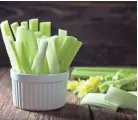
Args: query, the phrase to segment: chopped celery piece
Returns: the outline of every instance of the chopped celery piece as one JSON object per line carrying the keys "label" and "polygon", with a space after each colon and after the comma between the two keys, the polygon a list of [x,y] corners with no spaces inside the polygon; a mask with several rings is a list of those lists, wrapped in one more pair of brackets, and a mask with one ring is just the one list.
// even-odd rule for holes
{"label": "chopped celery piece", "polygon": [[99,88],[100,92],[104,93],[105,92],[107,91],[110,85],[113,85],[119,88],[120,88],[124,85],[132,83],[136,81],[137,81],[137,76],[135,75],[136,76],[127,77],[119,80],[113,81],[107,81],[100,85]]}
{"label": "chopped celery piece", "polygon": [[38,19],[30,19],[29,22],[29,29],[33,31],[38,31]]}
{"label": "chopped celery piece", "polygon": [[65,39],[67,35],[67,31],[65,30],[59,29],[58,32],[58,40],[57,38],[55,42],[56,46],[56,50],[59,57],[60,55],[59,54],[61,53],[59,53],[63,43],[64,43],[64,39]]}
{"label": "chopped celery piece", "polygon": [[22,23],[21,21],[21,26],[25,26],[26,29],[28,29],[28,22],[27,21],[23,21]]}
{"label": "chopped celery piece", "polygon": [[15,42],[11,39],[11,36],[7,37],[5,37],[5,43],[4,41],[6,49],[9,57],[12,68],[14,70],[17,72],[22,73],[22,69],[20,64],[18,54],[17,56],[17,51],[15,46]]}
{"label": "chopped celery piece", "polygon": [[40,22],[40,31],[45,35],[49,37],[51,36],[51,22]]}
{"label": "chopped celery piece", "polygon": [[5,38],[3,37],[10,36],[12,41],[13,40],[14,40],[11,30],[9,25],[8,20],[6,20],[2,22],[1,23],[0,25],[3,38],[4,40]]}
{"label": "chopped celery piece", "polygon": [[136,68],[132,68],[122,67],[74,67],[74,69],[72,70],[77,71],[97,71],[101,72],[104,71],[111,72],[115,72],[119,70],[128,71],[136,72],[138,70]]}
{"label": "chopped celery piece", "polygon": [[30,75],[31,71],[29,62],[25,53],[25,49],[24,46],[23,41],[18,40],[16,41],[15,42],[17,53],[19,57],[20,65],[21,63],[23,73],[29,73]]}
{"label": "chopped celery piece", "polygon": [[81,101],[81,104],[92,105],[98,107],[99,107],[115,110],[116,111],[118,107],[118,105],[111,102],[105,100],[105,96],[107,96],[105,94],[97,93],[87,93],[89,94],[85,95]]}
{"label": "chopped celery piece", "polygon": [[133,95],[134,94],[128,93],[128,92],[117,88],[112,86],[110,86],[105,97],[105,101],[106,100],[115,104],[116,104],[121,108],[128,108],[132,109],[137,110],[137,96]]}
{"label": "chopped celery piece", "polygon": [[13,33],[16,39],[16,35],[17,27],[19,27],[19,26],[18,22],[15,22],[11,24],[11,26]]}
{"label": "chopped celery piece", "polygon": [[36,38],[35,37],[34,32],[30,31],[28,31],[27,34],[27,39],[25,39],[26,41],[25,42],[25,46],[27,46],[27,49],[29,57],[30,65],[34,64],[33,63],[33,61],[36,55],[38,49],[37,42]]}
{"label": "chopped celery piece", "polygon": [[79,78],[86,79],[90,77],[91,76],[101,76],[112,73],[110,72],[106,71],[108,72],[104,71],[81,71],[73,70],[71,74],[74,78]]}
{"label": "chopped celery piece", "polygon": [[60,72],[64,72],[67,71],[67,70],[69,67],[71,63],[78,51],[82,44],[81,42],[77,41],[77,39],[75,37],[67,36],[66,39],[65,39],[61,49],[59,53],[59,60],[60,68]]}
{"label": "chopped celery piece", "polygon": [[48,42],[48,45],[46,53],[47,59],[49,70],[50,73],[53,74],[60,73],[59,62],[58,64],[58,59],[55,46],[55,40],[57,36],[54,36],[47,38]]}
{"label": "chopped celery piece", "polygon": [[40,39],[40,44],[39,44],[37,53],[34,60],[32,67],[32,71],[36,74],[44,74],[45,73],[44,68],[44,64],[45,60],[44,62],[45,59],[46,51],[48,43],[47,43],[46,39],[42,39],[41,41]]}

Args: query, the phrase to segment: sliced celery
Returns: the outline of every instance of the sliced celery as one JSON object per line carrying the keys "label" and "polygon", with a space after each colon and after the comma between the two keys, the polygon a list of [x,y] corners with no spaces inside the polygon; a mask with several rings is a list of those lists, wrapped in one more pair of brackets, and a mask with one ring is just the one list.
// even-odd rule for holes
{"label": "sliced celery", "polygon": [[27,38],[25,42],[25,46],[27,46],[27,49],[29,57],[30,64],[31,66],[36,55],[38,49],[37,42],[36,38],[35,37],[34,32],[30,31],[28,31],[27,34]]}
{"label": "sliced celery", "polygon": [[105,97],[105,101],[106,100],[115,104],[119,104],[117,105],[121,108],[128,108],[132,109],[137,110],[137,96],[133,95],[134,94],[129,93],[126,91],[124,91],[115,87],[111,86],[110,86]]}
{"label": "sliced celery", "polygon": [[64,39],[65,39],[67,35],[67,31],[65,30],[59,29],[58,32],[58,37],[55,42],[56,48],[56,50],[59,57],[60,55],[59,54],[61,53],[59,53],[63,43],[64,43]]}
{"label": "sliced celery", "polygon": [[107,96],[105,94],[97,93],[88,93],[88,94],[84,96],[85,97],[81,100],[81,104],[92,105],[98,107],[99,107],[115,110],[116,111],[118,107],[118,105],[111,102],[105,100],[105,96]]}
{"label": "sliced celery", "polygon": [[11,24],[11,26],[13,33],[16,39],[16,35],[17,27],[19,27],[19,26],[18,22],[15,22]]}
{"label": "sliced celery", "polygon": [[19,57],[20,65],[21,63],[23,73],[27,73],[30,74],[31,72],[30,66],[26,53],[25,55],[25,50],[24,46],[23,41],[18,40],[16,41],[15,42],[17,53]]}
{"label": "sliced celery", "polygon": [[21,21],[21,26],[25,26],[26,29],[28,29],[28,22],[27,21],[23,21],[22,23]]}
{"label": "sliced celery", "polygon": [[44,68],[44,64],[45,60],[44,62],[45,59],[46,51],[48,43],[47,43],[46,39],[42,39],[41,41],[40,39],[40,44],[39,44],[37,53],[34,60],[32,67],[32,71],[36,74],[44,74],[45,73]]}
{"label": "sliced celery", "polygon": [[51,35],[51,22],[40,22],[40,31],[45,35],[50,37]]}
{"label": "sliced celery", "polygon": [[60,73],[59,62],[58,64],[58,59],[55,46],[55,40],[57,36],[55,36],[47,38],[48,42],[48,45],[46,53],[47,59],[49,70],[49,71],[51,74]]}
{"label": "sliced celery", "polygon": [[0,25],[3,38],[4,40],[5,38],[3,37],[7,36],[10,36],[13,41],[14,39],[9,25],[8,20],[6,20],[2,22],[1,23]]}
{"label": "sliced celery", "polygon": [[69,36],[67,36],[66,39],[65,39],[61,49],[59,53],[59,60],[60,68],[60,72],[64,72],[67,71],[67,70],[69,67],[71,63],[78,51],[82,44],[81,42],[77,41],[77,39],[73,37]]}
{"label": "sliced celery", "polygon": [[35,31],[34,33],[36,38],[39,38],[43,36],[42,32],[38,31]]}
{"label": "sliced celery", "polygon": [[29,29],[33,31],[38,31],[38,19],[30,19],[29,22]]}
{"label": "sliced celery", "polygon": [[22,73],[23,72],[22,69],[19,59],[18,54],[17,56],[17,51],[15,45],[15,43],[12,39],[10,35],[9,37],[5,37],[5,43],[4,41],[6,49],[9,57],[12,68],[14,70],[17,72]]}

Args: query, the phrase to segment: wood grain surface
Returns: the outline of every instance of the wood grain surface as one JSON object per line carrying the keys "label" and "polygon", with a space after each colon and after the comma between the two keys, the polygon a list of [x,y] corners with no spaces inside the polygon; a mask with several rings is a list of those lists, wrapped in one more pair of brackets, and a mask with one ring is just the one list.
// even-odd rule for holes
{"label": "wood grain surface", "polygon": [[0,120],[136,120],[137,118],[137,114],[135,111],[131,110],[119,110],[116,112],[115,112],[108,110],[97,108],[92,106],[88,106],[80,105],[80,99],[70,93],[68,93],[67,100],[67,102],[65,106],[57,110],[51,111],[38,112],[32,111],[27,111],[19,109],[14,106],[12,102],[11,83],[9,68],[0,68]]}

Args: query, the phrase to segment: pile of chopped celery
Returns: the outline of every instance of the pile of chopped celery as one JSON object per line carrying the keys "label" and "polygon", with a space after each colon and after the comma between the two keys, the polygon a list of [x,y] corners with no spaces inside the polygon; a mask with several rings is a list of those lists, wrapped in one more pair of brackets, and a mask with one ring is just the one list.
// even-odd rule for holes
{"label": "pile of chopped celery", "polygon": [[73,60],[80,48],[82,44],[82,42],[78,41],[76,37],[71,36],[67,36],[67,31],[65,30],[59,29],[58,31],[58,35],[51,36],[51,22],[39,22],[38,19],[31,19],[28,21],[22,21],[20,26],[18,22],[14,22],[10,26],[7,20],[1,22],[0,26],[2,34],[3,39],[6,49],[12,68],[15,72],[27,74],[35,74],[39,75],[48,74],[55,74],[63,72],[66,72],[70,66]]}
{"label": "pile of chopped celery", "polygon": [[[68,84],[67,89],[76,95],[81,98],[83,98],[81,102],[83,104],[88,104],[96,106],[101,107],[107,108],[115,110],[119,107],[124,108],[130,108],[136,110],[136,103],[137,83],[137,69],[135,68],[116,68],[98,67],[75,67],[72,72],[72,78],[76,79],[68,82]],[[131,103],[126,102],[126,98],[128,101],[129,99]],[[77,79],[75,78],[79,79],[80,80],[75,80]]]}

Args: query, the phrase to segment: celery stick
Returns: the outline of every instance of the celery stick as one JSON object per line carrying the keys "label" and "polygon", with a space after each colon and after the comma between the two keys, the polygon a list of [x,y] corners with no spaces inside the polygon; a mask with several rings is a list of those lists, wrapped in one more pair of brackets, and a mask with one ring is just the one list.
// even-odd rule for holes
{"label": "celery stick", "polygon": [[11,24],[11,26],[13,33],[16,39],[16,35],[17,27],[19,27],[19,26],[18,22],[15,22]]}
{"label": "celery stick", "polygon": [[48,42],[48,45],[46,53],[47,59],[49,70],[50,73],[53,74],[60,73],[59,62],[58,64],[58,59],[55,46],[55,40],[57,36],[55,36],[47,38]]}
{"label": "celery stick", "polygon": [[67,71],[67,70],[69,67],[71,63],[78,51],[82,44],[81,42],[77,41],[77,39],[73,37],[69,36],[67,36],[65,40],[59,53],[59,60],[60,68],[60,72],[64,72]]}
{"label": "celery stick", "polygon": [[97,76],[101,76],[112,73],[110,72],[106,71],[108,72],[104,71],[79,71],[73,70],[71,74],[74,78],[79,78],[86,79],[90,77],[90,76],[94,76],[92,77]]}
{"label": "celery stick", "polygon": [[41,41],[40,39],[40,44],[39,44],[37,53],[33,62],[32,69],[33,70],[35,74],[44,74],[45,73],[44,68],[44,64],[45,60],[44,62],[45,59],[46,51],[48,43],[47,43],[46,39],[42,39]]}
{"label": "celery stick", "polygon": [[55,42],[56,48],[56,50],[58,55],[58,57],[60,53],[59,53],[63,43],[64,43],[64,39],[65,39],[67,35],[67,31],[65,30],[59,29],[58,32],[58,37]]}
{"label": "celery stick", "polygon": [[27,49],[29,57],[30,64],[31,66],[36,55],[38,49],[37,42],[36,38],[35,37],[34,32],[30,31],[28,31],[27,34],[27,38],[25,42],[25,44],[27,47]]}
{"label": "celery stick", "polygon": [[8,54],[13,71],[14,70],[19,73],[20,73],[24,72],[22,70],[22,68],[20,64],[19,58],[17,54],[17,49],[16,51],[15,43],[12,39],[10,35],[9,37],[5,37],[5,41],[4,39],[5,43],[4,41],[6,49],[6,50]]}
{"label": "celery stick", "polygon": [[132,109],[137,110],[137,96],[136,96],[132,94],[117,88],[112,86],[110,86],[105,97],[105,101],[106,100],[115,104],[119,104],[117,105],[121,108],[128,108]]}
{"label": "celery stick", "polygon": [[42,32],[38,31],[35,31],[34,33],[36,38],[39,38],[43,36]]}
{"label": "celery stick", "polygon": [[74,69],[72,70],[79,71],[102,71],[115,72],[119,70],[127,71],[136,72],[137,70],[137,68],[121,67],[74,67]]}
{"label": "celery stick", "polygon": [[23,41],[18,40],[16,41],[15,42],[16,48],[18,56],[19,56],[19,60],[22,67],[23,73],[27,73],[27,74],[31,73],[30,65],[26,55],[25,53],[25,49],[24,46]]}
{"label": "celery stick", "polygon": [[107,96],[105,94],[97,93],[88,93],[88,94],[84,96],[85,97],[81,100],[81,104],[92,105],[98,107],[99,107],[115,110],[116,111],[118,107],[118,105],[111,102],[105,100],[105,96]]}
{"label": "celery stick", "polygon": [[107,81],[100,85],[99,88],[100,92],[104,93],[105,92],[107,91],[110,85],[113,85],[119,88],[120,88],[124,85],[137,81],[137,77],[135,74],[135,76],[124,78],[119,80],[113,81]]}
{"label": "celery stick", "polygon": [[29,29],[33,31],[38,31],[38,19],[30,19],[29,22]]}
{"label": "celery stick", "polygon": [[45,35],[50,37],[51,35],[51,22],[40,22],[40,31]]}
{"label": "celery stick", "polygon": [[21,26],[25,26],[26,29],[28,29],[28,22],[27,21],[23,21],[22,23],[21,21]]}
{"label": "celery stick", "polygon": [[14,39],[9,25],[8,20],[6,20],[2,22],[1,23],[0,25],[3,38],[3,40],[5,36],[10,36],[13,41]]}

